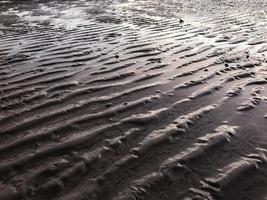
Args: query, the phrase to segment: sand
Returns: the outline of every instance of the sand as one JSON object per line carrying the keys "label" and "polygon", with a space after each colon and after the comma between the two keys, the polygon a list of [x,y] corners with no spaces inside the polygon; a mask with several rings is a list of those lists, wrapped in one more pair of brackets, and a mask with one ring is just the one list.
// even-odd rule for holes
{"label": "sand", "polygon": [[267,39],[267,24],[266,15],[267,1],[249,0],[240,1],[198,0],[193,1],[169,0],[116,0],[112,1],[96,0],[63,1],[37,0],[17,1],[0,1],[0,171],[0,200],[165,200],[267,200],[267,103],[267,92],[265,87],[267,83]]}

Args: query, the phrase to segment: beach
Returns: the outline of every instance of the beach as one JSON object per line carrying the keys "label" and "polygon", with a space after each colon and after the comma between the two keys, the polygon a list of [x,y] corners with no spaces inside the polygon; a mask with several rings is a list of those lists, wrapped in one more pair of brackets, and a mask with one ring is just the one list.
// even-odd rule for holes
{"label": "beach", "polygon": [[267,1],[249,0],[194,0],[112,0],[32,0],[20,1],[5,0],[0,3],[0,200],[267,200],[267,194],[267,66]]}

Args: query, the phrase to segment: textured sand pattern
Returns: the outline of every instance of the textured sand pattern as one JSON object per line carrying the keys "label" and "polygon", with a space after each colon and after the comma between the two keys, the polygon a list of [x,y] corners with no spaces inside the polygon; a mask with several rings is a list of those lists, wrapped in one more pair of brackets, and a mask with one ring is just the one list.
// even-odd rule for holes
{"label": "textured sand pattern", "polygon": [[267,1],[220,1],[210,0],[184,1],[126,1],[0,1],[0,139],[0,200],[54,200],[246,200],[267,200],[267,120],[267,94],[266,90],[267,78],[266,56],[267,50],[267,24],[266,15]]}

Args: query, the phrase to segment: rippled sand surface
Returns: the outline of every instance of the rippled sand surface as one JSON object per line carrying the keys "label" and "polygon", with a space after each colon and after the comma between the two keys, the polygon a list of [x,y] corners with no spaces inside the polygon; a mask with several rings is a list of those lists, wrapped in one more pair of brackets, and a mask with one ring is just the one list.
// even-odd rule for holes
{"label": "rippled sand surface", "polygon": [[1,0],[0,5],[0,185],[0,200],[267,200],[267,194],[267,49],[267,1],[261,0],[197,0],[193,1],[171,0],[83,0],[75,1],[29,0],[23,1]]}

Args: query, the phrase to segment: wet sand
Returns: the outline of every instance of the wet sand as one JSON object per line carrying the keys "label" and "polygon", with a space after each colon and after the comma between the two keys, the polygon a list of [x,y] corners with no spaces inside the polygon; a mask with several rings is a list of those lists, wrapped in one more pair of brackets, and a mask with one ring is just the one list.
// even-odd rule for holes
{"label": "wet sand", "polygon": [[267,200],[267,176],[267,93],[266,89],[267,79],[267,25],[266,14],[267,2],[254,0],[236,1],[203,0],[189,1],[118,0],[114,1],[49,1],[39,0],[15,1],[0,1],[0,189],[0,200],[169,200]]}

